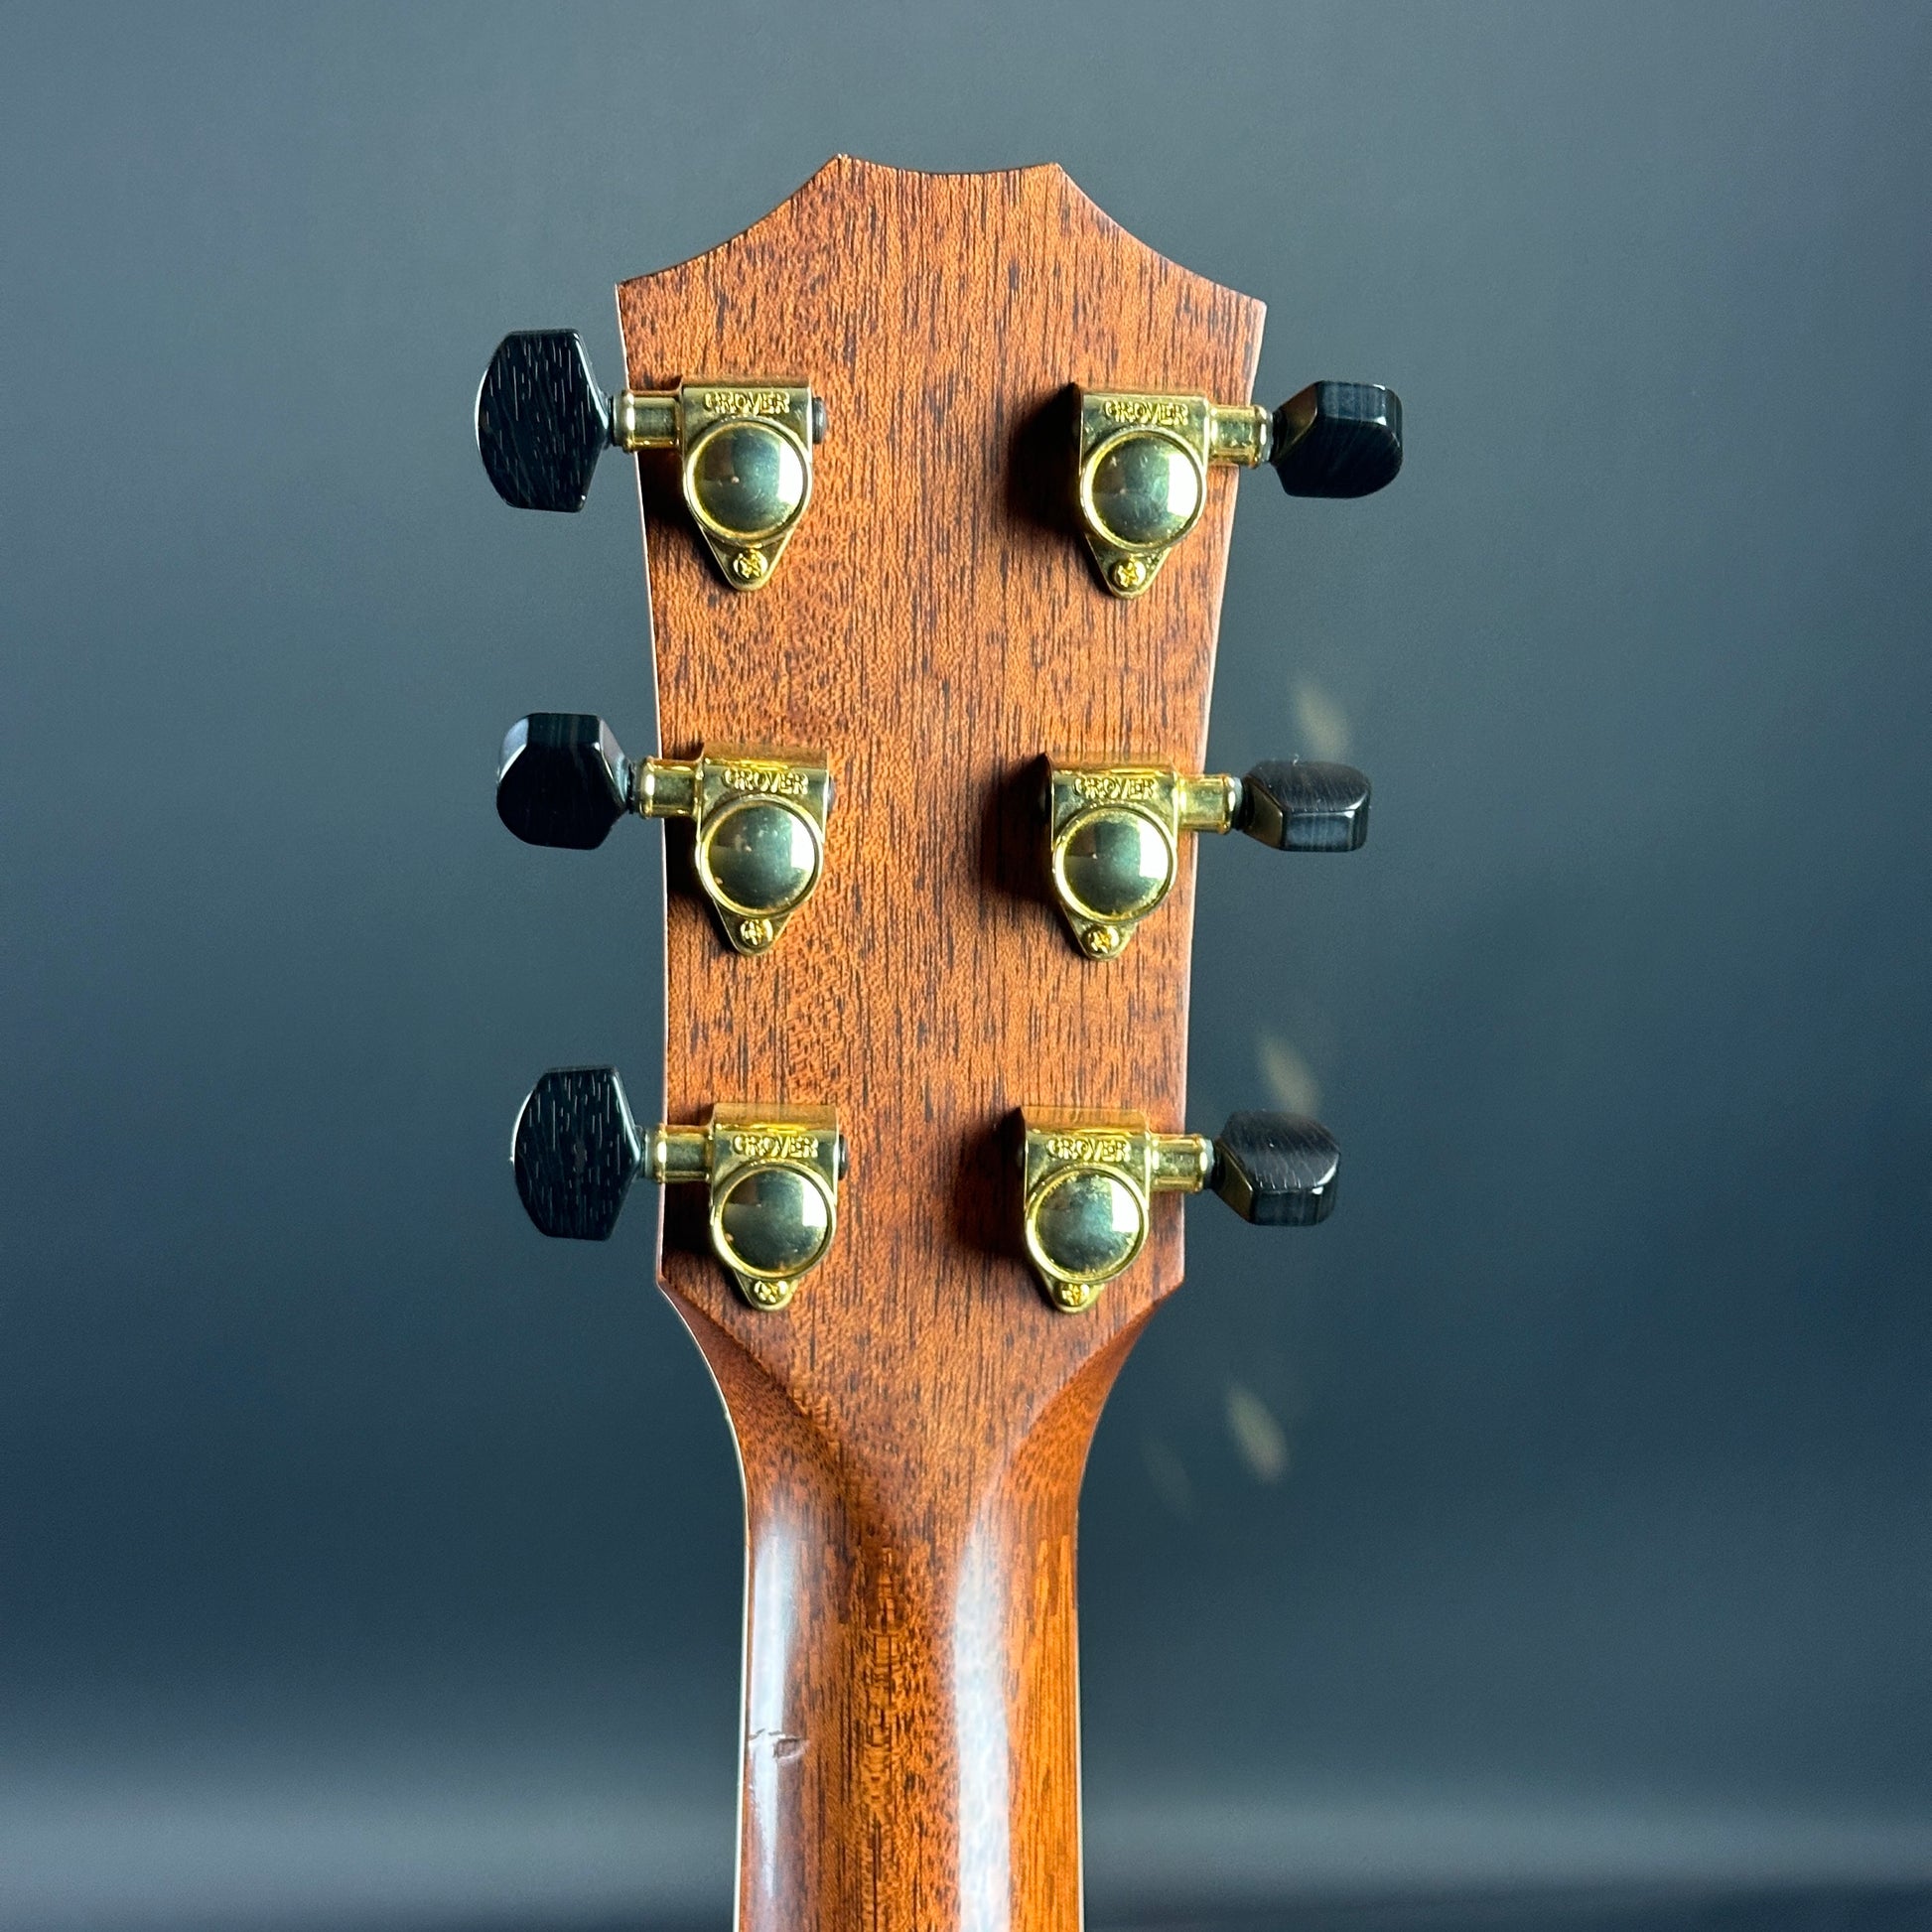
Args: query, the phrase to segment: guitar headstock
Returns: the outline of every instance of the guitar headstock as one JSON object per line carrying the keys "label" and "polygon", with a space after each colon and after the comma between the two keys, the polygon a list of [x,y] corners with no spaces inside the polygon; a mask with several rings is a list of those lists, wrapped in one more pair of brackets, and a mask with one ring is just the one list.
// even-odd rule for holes
{"label": "guitar headstock", "polygon": [[[640,1123],[603,1070],[548,1075],[520,1116],[514,1154],[526,1203],[547,1232],[605,1235],[633,1173],[700,1183],[665,1189],[660,1276],[714,1367],[738,1431],[759,1544],[759,1496],[795,1527],[800,1505],[834,1547],[882,1545],[894,1583],[861,1588],[888,1627],[952,1564],[982,1503],[1045,1458],[1073,1489],[1097,1408],[1136,1330],[1182,1277],[1182,1192],[1212,1188],[1257,1223],[1318,1221],[1333,1200],[1334,1145],[1313,1122],[1239,1114],[1216,1140],[1185,1132],[1185,1056],[1195,833],[1239,829],[1275,848],[1347,851],[1366,833],[1367,781],[1343,766],[1266,763],[1242,779],[1204,775],[1208,705],[1238,468],[1272,461],[1292,493],[1363,494],[1400,461],[1400,412],[1387,390],[1319,382],[1273,413],[1249,405],[1263,307],[1171,263],[1119,228],[1054,166],[984,175],[918,175],[840,158],[738,238],[619,288],[625,390],[606,398],[573,337],[509,338],[484,380],[478,426],[492,480],[514,502],[575,508],[605,445],[637,451],[653,619],[661,759],[632,761],[598,718],[539,716],[511,733],[498,797],[506,823],[534,842],[594,846],[628,811],[694,819],[669,845],[664,1101]],[[611,699],[621,724],[648,715],[642,689]]]}

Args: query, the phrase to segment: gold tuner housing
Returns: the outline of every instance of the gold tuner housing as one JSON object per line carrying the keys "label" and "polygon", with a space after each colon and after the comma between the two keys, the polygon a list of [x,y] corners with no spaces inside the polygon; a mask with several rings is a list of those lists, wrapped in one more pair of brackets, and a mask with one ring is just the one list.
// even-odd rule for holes
{"label": "gold tuner housing", "polygon": [[1205,505],[1210,464],[1253,467],[1269,458],[1273,430],[1268,412],[1255,404],[1219,405],[1202,396],[1081,390],[1078,394],[1075,495],[1082,532],[1104,588],[1117,597],[1138,597],[1148,590],[1173,548],[1194,527]]}
{"label": "gold tuner housing", "polygon": [[712,1248],[750,1305],[764,1311],[786,1307],[801,1280],[828,1252],[836,1231],[838,1191],[848,1165],[847,1145],[832,1108],[778,1110],[753,1106],[717,1106],[705,1126],[659,1126],[647,1137],[643,1171],[661,1183],[706,1182],[710,1190],[709,1228]]}
{"label": "gold tuner housing", "polygon": [[713,378],[663,392],[622,391],[612,401],[611,440],[621,451],[678,450],[683,499],[728,584],[739,590],[755,590],[768,581],[808,505],[812,486],[814,446],[825,434],[825,411],[808,384],[749,378]]}
{"label": "gold tuner housing", "polygon": [[1053,896],[1080,950],[1091,958],[1114,958],[1126,947],[1136,925],[1160,905],[1177,877],[1180,836],[1190,832],[1226,832],[1235,824],[1242,800],[1242,780],[1229,775],[1184,776],[1173,767],[1154,764],[1071,766],[1049,763],[1046,800],[1048,872]]}
{"label": "gold tuner housing", "polygon": [[782,1309],[803,1277],[825,1257],[836,1232],[838,1191],[847,1170],[847,1145],[833,1109],[723,1105],[714,1107],[705,1125],[638,1129],[617,1070],[606,1065],[553,1068],[538,1080],[519,1111],[512,1137],[511,1160],[519,1196],[538,1231],[553,1238],[608,1240],[614,1232],[631,1183],[640,1172],[661,1183],[704,1182],[709,1188],[711,1246],[749,1303],[759,1310]]}
{"label": "gold tuner housing", "polygon": [[790,918],[816,890],[824,870],[826,825],[835,791],[825,754],[758,746],[708,748],[694,760],[648,759],[634,767],[634,808],[646,817],[691,819],[695,826],[694,862],[699,885],[713,904],[728,942],[740,953],[757,955],[772,948]]}
{"label": "gold tuner housing", "polygon": [[1052,1305],[1066,1312],[1089,1308],[1101,1289],[1135,1262],[1148,1238],[1151,1195],[1158,1191],[1196,1192],[1208,1184],[1215,1169],[1215,1146],[1205,1136],[1155,1134],[1142,1113],[1079,1113],[1028,1110],[1023,1116],[1023,1227],[1028,1254]]}

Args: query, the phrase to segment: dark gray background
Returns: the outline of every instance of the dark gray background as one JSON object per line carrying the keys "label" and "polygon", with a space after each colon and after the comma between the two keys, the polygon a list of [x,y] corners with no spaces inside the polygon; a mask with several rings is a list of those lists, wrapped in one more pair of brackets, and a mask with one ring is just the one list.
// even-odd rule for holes
{"label": "dark gray background", "polygon": [[1363,505],[1286,504],[1266,478],[1243,487],[1215,702],[1215,759],[1345,754],[1376,777],[1375,839],[1356,861],[1276,868],[1244,841],[1204,853],[1192,1031],[1194,1115],[1315,1099],[1347,1150],[1344,1209],[1317,1235],[1274,1241],[1196,1206],[1190,1282],[1129,1364],[1093,1453],[1082,1556],[1090,1881],[1097,1914],[1544,1882],[1824,1884],[1932,1875],[1927,1238],[1932,1211],[1927,450],[1932,14],[1909,6],[997,5],[6,11],[0,69],[0,812],[1,1225],[0,1923],[46,1927],[722,1917],[732,1857],[741,1511],[729,1437],[698,1357],[647,1281],[648,1211],[605,1250],[545,1246],[523,1223],[502,1159],[513,1107],[544,1065],[611,1057],[650,1092],[659,1028],[652,838],[581,860],[516,846],[488,802],[501,730],[528,707],[603,709],[633,750],[652,744],[633,491],[607,474],[581,520],[514,516],[486,488],[468,423],[478,371],[506,326],[574,324],[616,371],[611,283],[710,245],[767,209],[834,150],[942,169],[1055,160],[1137,235],[1270,304],[1264,398],[1322,374],[1390,380],[1405,396],[1411,457],[1397,487]]}

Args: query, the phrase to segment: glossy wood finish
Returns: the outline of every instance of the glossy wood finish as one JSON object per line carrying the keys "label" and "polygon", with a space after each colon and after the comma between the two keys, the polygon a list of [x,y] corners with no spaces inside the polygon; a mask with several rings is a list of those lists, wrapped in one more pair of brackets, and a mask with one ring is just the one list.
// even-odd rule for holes
{"label": "glossy wood finish", "polygon": [[1105,596],[1063,511],[1072,428],[1058,401],[1068,384],[1250,396],[1262,307],[1176,267],[1124,233],[1052,167],[971,177],[911,174],[840,159],[735,241],[619,289],[629,385],[644,389],[717,374],[810,379],[830,408],[810,508],[770,586],[749,596],[725,588],[679,505],[670,462],[641,459],[662,743],[669,756],[755,739],[829,748],[839,787],[823,887],[767,959],[727,953],[689,878],[688,848],[673,835],[667,958],[666,1118],[694,1122],[714,1100],[837,1105],[853,1151],[836,1247],[782,1315],[746,1308],[707,1254],[693,1202],[667,1197],[661,1276],[717,1374],[744,1459],[750,1543],[740,1914],[744,1932],[1075,1932],[1080,1916],[1074,1581],[1077,1488],[1096,1416],[1128,1346],[1181,1270],[1181,1201],[1161,1196],[1145,1256],[1084,1314],[1053,1312],[1023,1261],[1010,1120],[1021,1105],[1145,1111],[1164,1130],[1182,1126],[1192,862],[1122,959],[1091,963],[1072,952],[1040,882],[1039,760],[1149,759],[1202,768],[1215,628],[1237,478],[1215,471],[1206,515],[1139,601]]}

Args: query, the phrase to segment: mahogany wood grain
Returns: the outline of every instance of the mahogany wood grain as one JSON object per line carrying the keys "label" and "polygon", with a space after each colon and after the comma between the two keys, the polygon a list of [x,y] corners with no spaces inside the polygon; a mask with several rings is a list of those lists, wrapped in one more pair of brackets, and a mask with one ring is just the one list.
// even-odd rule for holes
{"label": "mahogany wood grain", "polygon": [[1074,1932],[1081,1922],[1074,1526],[1083,1460],[1107,1389],[1149,1313],[1181,1276],[1181,1202],[1161,1196],[1145,1256],[1080,1315],[1053,1311],[1023,1260],[1010,1121],[1020,1106],[1145,1110],[1163,1130],[1182,1126],[1193,861],[1121,959],[1090,963],[1071,948],[1040,880],[1039,760],[1159,759],[1199,770],[1236,476],[1215,471],[1205,517],[1139,601],[1106,596],[1060,504],[1070,472],[1067,384],[1250,396],[1263,309],[1161,258],[1111,221],[1054,166],[984,175],[921,175],[838,159],[736,240],[619,289],[629,384],[654,389],[713,374],[810,379],[830,409],[809,510],[770,585],[749,596],[725,587],[678,504],[669,463],[641,461],[662,749],[675,757],[733,739],[827,747],[839,784],[824,885],[769,958],[738,959],[721,942],[673,837],[667,954],[666,1119],[695,1121],[714,1100],[836,1105],[853,1150],[836,1244],[783,1314],[748,1309],[706,1252],[694,1201],[668,1199],[660,1273],[717,1376],[742,1452],[750,1536],[739,1917],[744,1932]]}

